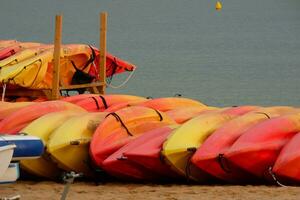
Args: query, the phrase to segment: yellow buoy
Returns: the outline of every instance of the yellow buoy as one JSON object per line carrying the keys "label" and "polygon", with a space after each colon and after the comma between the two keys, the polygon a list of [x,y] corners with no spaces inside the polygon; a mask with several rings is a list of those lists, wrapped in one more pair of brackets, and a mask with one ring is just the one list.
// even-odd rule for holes
{"label": "yellow buoy", "polygon": [[221,10],[222,9],[222,5],[220,1],[217,1],[215,6],[216,10]]}

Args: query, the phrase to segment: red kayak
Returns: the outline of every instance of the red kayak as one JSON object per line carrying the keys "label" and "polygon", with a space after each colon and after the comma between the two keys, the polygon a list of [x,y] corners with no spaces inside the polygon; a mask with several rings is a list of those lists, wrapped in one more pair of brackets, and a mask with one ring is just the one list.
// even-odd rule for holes
{"label": "red kayak", "polygon": [[290,114],[270,119],[263,122],[247,130],[232,146],[224,155],[227,160],[234,165],[254,175],[258,178],[266,178],[266,175],[268,175],[268,168],[274,165],[279,153],[282,148],[294,135],[300,131],[300,114]]}
{"label": "red kayak", "polygon": [[6,59],[7,58],[21,50],[21,46],[19,45],[14,45],[1,49],[0,50],[0,60]]}
{"label": "red kayak", "polygon": [[244,171],[242,171],[238,168],[234,168],[234,173],[230,173],[233,169],[226,162],[222,157],[235,141],[247,130],[255,125],[272,117],[278,116],[282,114],[290,112],[295,109],[291,107],[270,107],[268,108],[262,108],[255,111],[246,114],[230,121],[224,125],[212,134],[203,144],[197,151],[192,158],[192,162],[198,167],[204,171],[224,181],[233,183],[251,179],[252,175],[250,175]]}
{"label": "red kayak", "polygon": [[85,111],[84,109],[80,107],[70,103],[61,101],[47,101],[45,102],[35,103],[31,105],[26,106],[20,109],[19,109],[5,117],[0,123],[0,134],[15,134],[17,133],[27,125],[34,120],[48,113],[61,111],[68,110],[81,111]]}
{"label": "red kayak", "polygon": [[[151,149],[143,148],[144,144],[151,141],[159,136],[166,137],[174,128],[171,126],[165,126],[157,129],[153,129],[134,139],[114,153],[107,158],[103,163],[103,169],[110,174],[115,176],[119,178],[127,179],[144,180],[158,180],[162,179],[173,173],[171,173],[170,169],[166,170],[164,168],[160,168],[165,171],[158,172],[149,166],[145,167],[146,166],[140,164],[133,159],[128,159],[126,153],[136,147],[143,147],[139,149],[143,152],[140,153],[152,153],[148,151]],[[157,170],[160,166],[155,166]],[[158,163],[161,165],[163,163]]]}
{"label": "red kayak", "polygon": [[165,179],[169,178],[173,179],[182,177],[177,174],[177,173],[173,171],[169,165],[165,163],[161,153],[160,153],[164,142],[171,133],[177,126],[168,126],[153,130],[148,132],[139,137],[140,138],[135,139],[135,143],[131,142],[123,152],[124,157],[129,161],[145,168],[156,174],[159,174],[161,178],[165,178]]}
{"label": "red kayak", "polygon": [[140,107],[136,106],[122,109],[114,113],[110,113],[106,118],[97,128],[93,136],[90,147],[90,154],[93,160],[97,166],[102,167],[102,164],[105,159],[137,136],[142,134],[152,129],[174,124],[175,122],[171,119],[165,114],[146,107]]}
{"label": "red kayak", "polygon": [[274,173],[279,179],[289,183],[295,184],[295,183],[299,184],[300,182],[300,133],[298,133],[286,144],[280,153],[277,159],[273,168]]}
{"label": "red kayak", "polygon": [[105,110],[110,107],[120,103],[127,103],[131,101],[145,100],[145,98],[137,96],[129,95],[121,95],[116,94],[106,95],[101,95],[85,94],[86,98],[79,100],[79,96],[78,98],[74,97],[75,98],[69,97],[63,100],[66,101],[71,101],[75,104],[81,107],[90,112],[106,111]]}
{"label": "red kayak", "polygon": [[179,97],[166,97],[164,98],[160,98],[152,99],[148,101],[138,104],[139,106],[143,106],[165,112],[171,110],[179,108],[192,107],[205,107],[207,106],[198,101],[192,99]]}
{"label": "red kayak", "polygon": [[243,115],[247,113],[255,110],[261,107],[249,105],[244,105],[242,106],[236,106],[228,108],[225,109],[220,111],[222,113],[232,115],[239,115],[237,116]]}
{"label": "red kayak", "polygon": [[184,123],[192,118],[204,113],[213,112],[214,112],[218,109],[217,108],[211,107],[182,107],[184,108],[179,108],[167,111],[165,113],[175,121],[179,124],[183,124]]}
{"label": "red kayak", "polygon": [[[106,77],[111,77],[116,74],[133,71],[136,69],[136,66],[130,63],[115,56],[107,52],[106,55]],[[99,51],[97,48],[93,48],[95,51],[96,55],[95,66],[99,66]],[[92,69],[96,70],[95,71],[94,74],[99,74],[97,71],[98,68],[97,67]]]}

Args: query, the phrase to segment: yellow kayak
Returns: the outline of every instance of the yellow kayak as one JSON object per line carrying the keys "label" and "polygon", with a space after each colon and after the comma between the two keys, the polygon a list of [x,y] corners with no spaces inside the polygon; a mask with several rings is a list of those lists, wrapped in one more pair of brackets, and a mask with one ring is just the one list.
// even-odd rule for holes
{"label": "yellow kayak", "polygon": [[[81,115],[85,113],[85,111],[81,112],[77,110],[78,111],[64,111],[51,113],[39,118],[31,123],[25,128],[20,132],[30,135],[40,137],[46,147],[47,143],[51,134],[69,118],[77,115]],[[20,163],[22,168],[26,171],[37,176],[51,179],[55,179],[60,175],[61,171],[57,166],[50,158],[49,153],[44,153],[40,158],[31,160],[22,160]]]}
{"label": "yellow kayak", "polygon": [[89,128],[89,124],[93,121],[98,121],[104,120],[107,113],[102,112],[100,113],[88,113],[80,116],[76,116],[71,118],[66,121],[58,128],[52,133],[49,140],[47,144],[47,151],[51,156],[58,164],[59,167],[67,171],[71,171],[80,172],[87,176],[92,176],[93,174],[89,167],[89,143],[93,134],[94,130]]}
{"label": "yellow kayak", "polygon": [[234,118],[234,116],[217,112],[213,113],[203,114],[198,116],[188,121],[181,126],[172,133],[164,144],[163,147],[162,153],[166,159],[166,160],[175,170],[181,174],[190,177],[188,178],[197,179],[191,174],[187,174],[189,167],[189,160],[198,147],[204,142],[206,138],[222,125],[228,121]]}
{"label": "yellow kayak", "polygon": [[[60,80],[63,86],[64,85],[70,85],[73,76],[76,71],[72,64],[73,61],[80,70],[87,62],[91,55],[92,54],[91,49],[88,45],[74,44],[68,44],[70,45],[65,45],[61,48],[60,73]],[[47,89],[52,88],[53,72],[53,61],[49,62],[45,74],[40,82],[35,82],[32,87],[35,88],[40,88]],[[88,72],[90,66],[83,71]]]}
{"label": "yellow kayak", "polygon": [[13,55],[12,55],[5,59],[1,60],[0,61],[0,67],[1,69],[5,67],[9,67],[13,65],[15,65],[26,59],[28,59],[32,57],[36,56],[40,53],[52,47],[49,45],[42,45],[40,46],[33,47],[31,48],[27,48],[20,51]]}
{"label": "yellow kayak", "polygon": [[[16,55],[20,62],[16,62],[8,67],[2,67],[0,71],[0,82],[7,83],[13,85],[17,85],[22,87],[38,89],[48,89],[52,87],[53,65],[53,45],[43,50],[36,53],[31,51],[26,51],[17,55]],[[60,67],[61,80],[64,85],[69,85],[71,81],[72,77],[75,72],[75,68],[73,67],[72,62],[76,63],[76,65],[80,67],[84,65],[90,57],[91,51],[90,47],[86,45],[80,45],[72,44],[70,45],[64,45],[61,49],[61,60]],[[19,59],[18,56],[22,56]]]}
{"label": "yellow kayak", "polygon": [[0,82],[7,83],[20,86],[29,88],[33,86],[35,84],[40,83],[43,79],[45,75],[47,70],[48,62],[52,62],[51,61],[53,57],[53,50],[48,50],[46,51],[41,53],[35,56],[28,59],[24,60],[18,64],[12,65],[9,67],[2,68],[0,72]]}

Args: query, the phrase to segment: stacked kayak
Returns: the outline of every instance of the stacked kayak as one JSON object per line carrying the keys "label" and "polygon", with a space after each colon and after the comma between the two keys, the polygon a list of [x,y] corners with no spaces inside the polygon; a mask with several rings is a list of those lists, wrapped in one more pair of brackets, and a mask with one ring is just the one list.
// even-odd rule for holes
{"label": "stacked kayak", "polygon": [[[53,45],[38,43],[28,43],[11,40],[2,40],[0,43],[0,82],[7,85],[8,88],[14,88],[18,87],[34,89],[48,89],[52,87],[53,73],[53,59],[54,47]],[[61,84],[65,86],[76,84],[88,83],[99,80],[98,74],[99,52],[97,48],[88,45],[80,44],[71,44],[67,45],[62,45],[61,50],[60,73]],[[118,58],[109,53],[106,55],[106,76],[111,77],[117,74],[129,71],[133,71],[137,68],[132,64]]]}
{"label": "stacked kayak", "polygon": [[299,149],[300,141],[300,112],[299,108],[284,106],[265,107],[250,105],[227,107],[222,108],[213,106],[208,106],[196,100],[179,97],[166,97],[151,99],[133,95],[115,94],[104,95],[88,94],[82,94],[64,98],[56,101],[32,102],[0,103],[0,152],[1,171],[7,182],[13,181],[19,174],[18,165],[11,164],[11,160],[20,160],[20,167],[29,174],[46,179],[58,180],[65,172],[73,171],[82,174],[87,178],[99,180],[109,175],[118,179],[128,181],[192,181],[200,183],[261,184],[273,183],[300,184],[300,153]]}

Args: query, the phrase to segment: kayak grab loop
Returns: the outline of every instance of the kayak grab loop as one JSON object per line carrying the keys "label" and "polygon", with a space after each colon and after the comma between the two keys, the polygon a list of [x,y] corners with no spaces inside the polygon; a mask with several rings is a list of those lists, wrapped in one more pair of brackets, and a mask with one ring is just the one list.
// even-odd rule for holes
{"label": "kayak grab loop", "polygon": [[219,162],[220,167],[222,168],[224,172],[229,173],[231,173],[231,171],[229,167],[228,163],[225,157],[224,158],[224,154],[220,154],[216,157],[218,164]]}
{"label": "kayak grab loop", "polygon": [[109,108],[108,107],[107,103],[104,97],[105,96],[100,95],[99,96],[101,99],[105,109]]}
{"label": "kayak grab loop", "polygon": [[287,186],[279,182],[272,170],[272,169],[271,165],[268,169],[268,173],[269,173],[276,184],[282,187],[287,187]]}
{"label": "kayak grab loop", "polygon": [[158,110],[154,109],[158,115],[160,119],[159,120],[159,121],[163,121],[163,118],[161,114]]}
{"label": "kayak grab loop", "polygon": [[111,115],[115,117],[117,121],[121,123],[121,125],[126,131],[129,136],[133,136],[132,132],[131,134],[130,132],[127,127],[126,127],[124,123],[120,117],[119,115],[114,112],[111,112],[113,113],[108,113],[110,114],[106,115],[105,119],[106,118]]}
{"label": "kayak grab loop", "polygon": [[97,109],[98,111],[100,108],[100,107],[96,98],[95,97],[91,97],[95,102]]}

